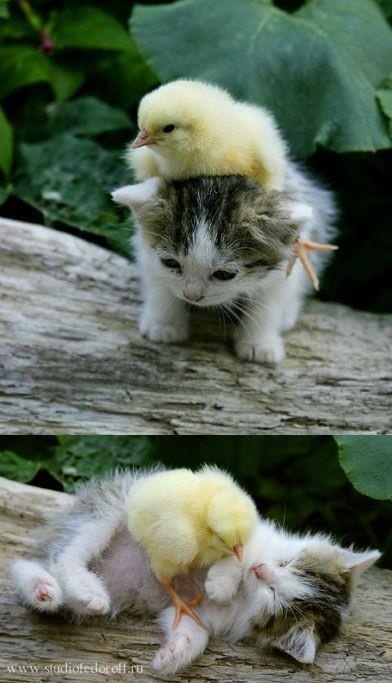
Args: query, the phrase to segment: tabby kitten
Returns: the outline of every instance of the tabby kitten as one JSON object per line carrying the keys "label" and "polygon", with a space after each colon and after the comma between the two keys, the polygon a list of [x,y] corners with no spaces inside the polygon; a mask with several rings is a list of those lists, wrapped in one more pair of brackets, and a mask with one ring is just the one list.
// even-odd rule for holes
{"label": "tabby kitten", "polygon": [[[144,303],[140,324],[140,332],[154,342],[181,342],[188,338],[189,305],[200,307],[216,307],[238,322],[235,347],[239,357],[250,361],[273,363],[282,360],[285,355],[282,332],[295,326],[309,282],[301,266],[297,263],[290,278],[286,282],[285,271],[295,241],[301,232],[301,238],[322,242],[328,241],[333,231],[334,206],[331,194],[306,177],[295,164],[288,164],[284,193],[264,189],[256,182],[241,176],[204,177],[178,181],[169,181],[153,178],[139,184],[118,189],[112,195],[115,201],[131,208],[137,224],[137,231],[134,242],[144,289]],[[325,257],[315,254],[312,258],[319,273]]]}
{"label": "tabby kitten", "polygon": [[267,520],[259,519],[252,537],[245,547],[242,563],[234,557],[224,558],[206,570],[198,570],[176,578],[176,591],[190,599],[204,590],[205,596],[197,611],[207,630],[185,616],[173,630],[174,610],[166,593],[152,573],[147,556],[128,531],[127,514],[132,501],[132,489],[138,479],[151,473],[141,470],[136,472],[124,472],[82,485],[67,509],[54,516],[46,527],[46,540],[31,559],[18,559],[11,565],[15,588],[28,606],[42,613],[61,613],[74,619],[103,615],[114,616],[123,610],[158,615],[165,635],[165,643],[157,652],[153,661],[154,668],[169,674],[184,668],[204,652],[211,635],[232,642],[251,636],[260,644],[281,650],[302,663],[313,663],[319,647],[338,634],[347,614],[356,578],[380,556],[378,551],[355,552],[341,547],[325,536],[314,534],[299,535],[287,532]]}

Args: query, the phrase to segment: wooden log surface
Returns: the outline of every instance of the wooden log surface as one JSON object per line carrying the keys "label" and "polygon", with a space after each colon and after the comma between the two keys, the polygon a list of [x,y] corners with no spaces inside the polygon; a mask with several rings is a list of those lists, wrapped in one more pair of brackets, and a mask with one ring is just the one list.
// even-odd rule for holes
{"label": "wooden log surface", "polygon": [[[0,601],[0,681],[91,681],[165,681],[169,680],[153,670],[150,663],[155,651],[161,643],[161,632],[151,619],[136,619],[128,615],[121,615],[113,621],[100,617],[78,625],[68,623],[57,617],[46,617],[31,613],[19,603],[10,588],[7,567],[11,559],[34,551],[34,533],[48,511],[69,504],[70,496],[17,483],[0,478]],[[265,654],[251,642],[229,644],[221,640],[212,640],[203,656],[183,674],[169,677],[170,681],[202,681],[236,683],[270,683],[290,681],[290,683],[336,683],[340,681],[386,683],[392,680],[392,571],[373,569],[364,574],[357,588],[351,615],[341,636],[322,649],[313,665],[301,665],[278,654]],[[104,667],[102,673],[70,671],[66,674],[50,673],[50,667],[63,666],[67,663],[69,668],[80,665]],[[6,666],[13,666],[27,666],[26,670],[16,670],[11,674]],[[37,668],[35,673],[28,669],[31,664]],[[120,673],[116,673],[116,667],[120,667]]]}
{"label": "wooden log surface", "polygon": [[189,343],[173,346],[147,342],[139,334],[137,324],[140,305],[135,266],[124,258],[71,235],[40,226],[0,218],[0,322],[1,336],[0,359],[0,431],[12,434],[34,433],[181,434],[284,434],[345,432],[382,433],[391,430],[391,316],[363,313],[344,306],[310,301],[296,328],[287,335],[287,359],[275,369],[238,360],[216,323],[206,322],[206,316],[194,318],[194,337]]}

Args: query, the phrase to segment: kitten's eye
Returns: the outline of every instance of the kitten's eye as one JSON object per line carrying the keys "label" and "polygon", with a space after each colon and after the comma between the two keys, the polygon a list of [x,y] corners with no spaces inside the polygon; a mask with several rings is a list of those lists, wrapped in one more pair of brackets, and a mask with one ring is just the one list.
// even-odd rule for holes
{"label": "kitten's eye", "polygon": [[232,271],[218,270],[213,273],[212,277],[223,281],[230,280],[236,277],[237,273]]}
{"label": "kitten's eye", "polygon": [[180,265],[175,259],[169,258],[163,258],[162,257],[161,262],[165,267],[172,269],[180,270]]}
{"label": "kitten's eye", "polygon": [[163,132],[166,133],[170,133],[175,129],[175,125],[173,124],[169,124],[163,127]]}
{"label": "kitten's eye", "polygon": [[289,563],[289,561],[284,561],[280,562],[278,566],[280,567],[284,567],[288,565]]}

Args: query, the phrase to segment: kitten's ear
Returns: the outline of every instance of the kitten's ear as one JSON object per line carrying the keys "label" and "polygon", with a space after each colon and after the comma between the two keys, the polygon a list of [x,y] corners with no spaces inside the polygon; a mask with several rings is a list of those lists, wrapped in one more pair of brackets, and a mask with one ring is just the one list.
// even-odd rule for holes
{"label": "kitten's ear", "polygon": [[318,641],[313,624],[308,626],[300,625],[294,626],[285,634],[273,642],[274,647],[286,653],[301,663],[313,663],[315,658],[318,644]]}
{"label": "kitten's ear", "polygon": [[153,177],[141,183],[125,186],[117,189],[111,194],[112,198],[115,202],[126,206],[132,209],[137,210],[147,204],[158,196],[163,182],[161,178]]}
{"label": "kitten's ear", "polygon": [[355,552],[351,550],[344,550],[344,565],[356,580],[364,571],[370,567],[381,557],[381,553],[377,550],[361,552]]}
{"label": "kitten's ear", "polygon": [[309,205],[289,200],[285,200],[282,204],[282,209],[286,216],[289,222],[294,225],[302,225],[308,221],[313,217],[313,209]]}

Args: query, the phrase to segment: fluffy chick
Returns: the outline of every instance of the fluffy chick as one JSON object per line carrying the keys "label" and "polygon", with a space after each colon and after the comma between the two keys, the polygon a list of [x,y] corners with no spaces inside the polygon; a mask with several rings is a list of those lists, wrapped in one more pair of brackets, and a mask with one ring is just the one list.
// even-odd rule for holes
{"label": "fluffy chick", "polygon": [[162,176],[168,179],[182,179],[187,177],[238,174],[253,178],[267,188],[282,190],[286,155],[286,146],[271,115],[263,108],[234,100],[228,92],[217,86],[203,82],[183,79],[165,84],[145,96],[140,102],[138,114],[139,133],[128,153],[128,157],[138,179],[143,180],[153,176]]}
{"label": "fluffy chick", "polygon": [[251,498],[234,481],[230,475],[216,468],[206,466],[196,473],[186,468],[153,473],[137,484],[131,495],[128,511],[128,524],[130,532],[145,550],[149,558],[152,570],[172,599],[176,609],[174,626],[178,624],[182,614],[186,613],[202,625],[200,619],[193,609],[202,600],[201,595],[187,605],[177,594],[170,583],[176,575],[187,573],[192,567],[206,567],[225,556],[234,553],[241,561],[243,547],[249,538],[257,519],[256,508]]}

